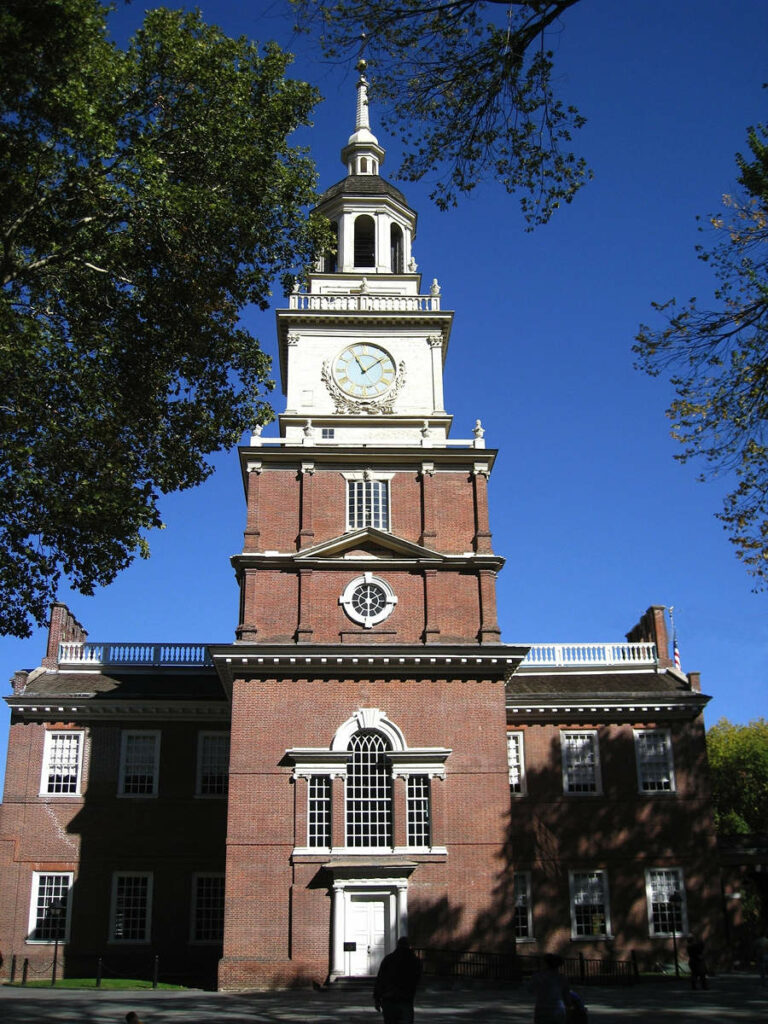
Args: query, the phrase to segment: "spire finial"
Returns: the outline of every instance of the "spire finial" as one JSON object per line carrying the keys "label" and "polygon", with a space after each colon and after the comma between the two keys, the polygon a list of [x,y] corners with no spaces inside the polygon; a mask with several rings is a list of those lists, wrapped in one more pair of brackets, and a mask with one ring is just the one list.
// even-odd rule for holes
{"label": "spire finial", "polygon": [[349,175],[378,175],[380,166],[384,158],[384,150],[379,145],[376,136],[371,132],[369,116],[368,81],[365,74],[368,64],[362,54],[366,44],[365,33],[361,33],[361,52],[355,68],[358,72],[356,104],[355,129],[341,153],[342,160],[347,166]]}
{"label": "spire finial", "polygon": [[358,61],[356,67],[359,73],[359,77],[357,85],[357,102],[355,131],[362,129],[370,129],[370,125],[368,107],[368,82],[365,76],[365,71],[367,67],[367,62],[362,56]]}

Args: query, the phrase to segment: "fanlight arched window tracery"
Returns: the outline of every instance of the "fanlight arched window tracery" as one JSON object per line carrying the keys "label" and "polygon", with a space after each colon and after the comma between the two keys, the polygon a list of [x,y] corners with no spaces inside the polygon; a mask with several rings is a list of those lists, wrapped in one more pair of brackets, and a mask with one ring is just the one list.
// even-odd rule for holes
{"label": "fanlight arched window tracery", "polygon": [[381,734],[373,731],[362,731],[353,735],[348,746],[351,756],[348,767],[346,786],[346,846],[351,847],[390,847],[392,843],[392,784],[391,769],[387,755],[390,746]]}

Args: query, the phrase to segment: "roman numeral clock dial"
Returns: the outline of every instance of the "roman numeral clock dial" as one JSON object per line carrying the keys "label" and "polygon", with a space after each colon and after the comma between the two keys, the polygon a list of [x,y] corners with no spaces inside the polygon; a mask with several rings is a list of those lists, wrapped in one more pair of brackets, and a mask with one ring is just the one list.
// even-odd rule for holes
{"label": "roman numeral clock dial", "polygon": [[362,400],[376,398],[384,394],[393,384],[396,374],[395,366],[391,356],[383,348],[367,343],[356,343],[345,348],[337,357],[334,364],[334,376],[336,384],[346,395]]}

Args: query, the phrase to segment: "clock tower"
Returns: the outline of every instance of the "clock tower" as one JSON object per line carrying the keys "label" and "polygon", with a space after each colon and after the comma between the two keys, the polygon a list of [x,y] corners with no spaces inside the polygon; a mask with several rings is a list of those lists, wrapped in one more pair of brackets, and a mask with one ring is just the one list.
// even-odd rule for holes
{"label": "clock tower", "polygon": [[443,376],[454,314],[444,309],[437,280],[424,291],[415,260],[416,215],[401,192],[379,175],[385,153],[370,129],[364,63],[360,61],[355,130],[341,152],[347,175],[322,195],[317,208],[332,224],[338,243],[276,314],[284,405],[277,438],[256,433],[240,452],[247,507],[243,551],[232,558],[241,594],[236,643],[211,648],[232,705],[225,932],[219,984],[228,989],[375,974],[382,956],[406,933],[415,945],[505,951],[512,949],[509,862],[509,787],[504,684],[528,649],[500,643],[494,585],[503,561],[492,549],[486,488],[496,452],[486,447],[479,421],[468,440],[450,440],[451,418],[444,408]]}

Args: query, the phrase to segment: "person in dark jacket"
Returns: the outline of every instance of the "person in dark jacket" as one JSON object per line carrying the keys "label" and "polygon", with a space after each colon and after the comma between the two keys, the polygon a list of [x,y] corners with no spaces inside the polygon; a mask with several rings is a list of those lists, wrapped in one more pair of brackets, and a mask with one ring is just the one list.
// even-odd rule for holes
{"label": "person in dark jacket", "polygon": [[384,1024],[414,1024],[414,999],[422,971],[422,964],[411,948],[407,938],[401,937],[394,952],[384,957],[380,966],[374,989],[374,1001],[376,1009],[383,1012]]}

